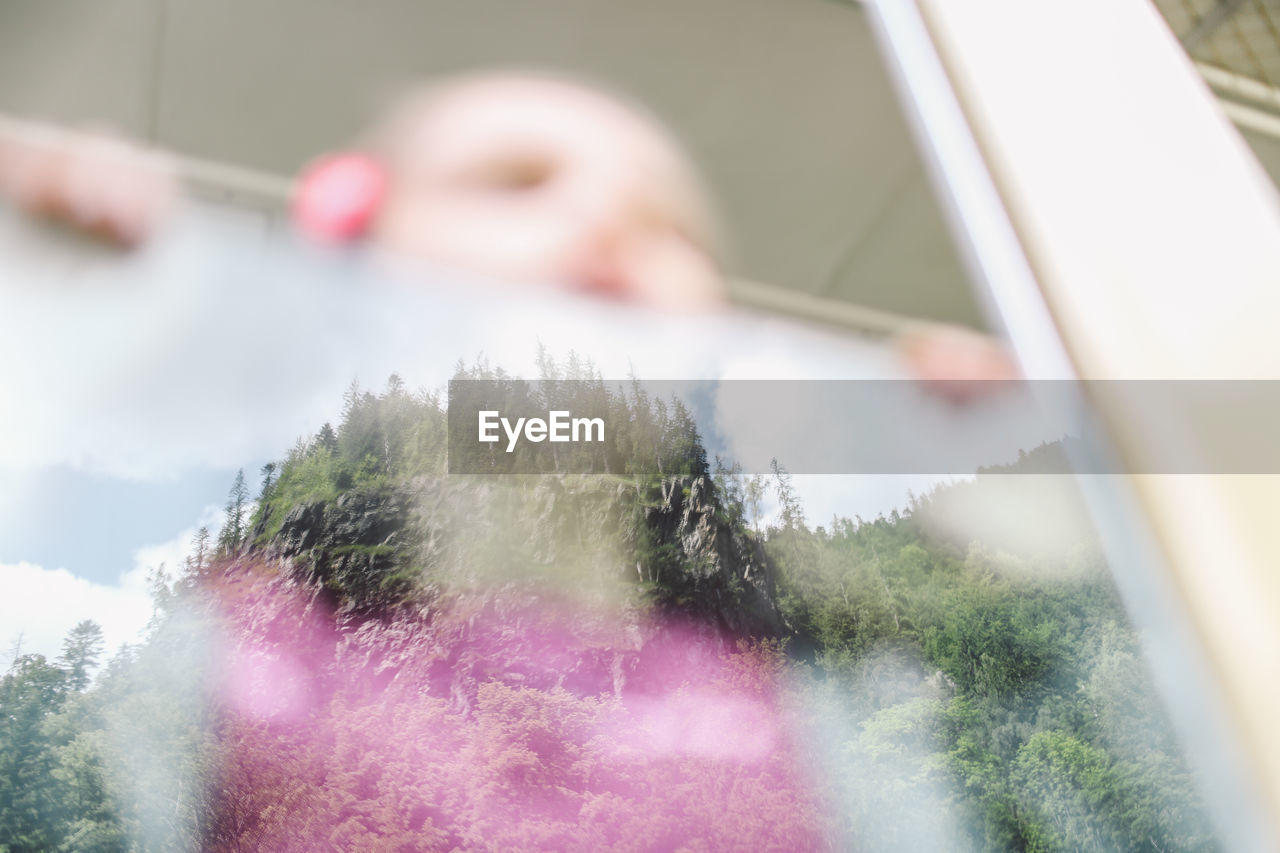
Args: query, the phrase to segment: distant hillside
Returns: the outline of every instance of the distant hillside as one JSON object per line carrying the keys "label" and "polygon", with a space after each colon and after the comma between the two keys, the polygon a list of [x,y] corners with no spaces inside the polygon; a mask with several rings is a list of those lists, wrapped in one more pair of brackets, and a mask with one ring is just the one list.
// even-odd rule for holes
{"label": "distant hillside", "polygon": [[350,389],[341,423],[300,442],[269,474],[246,532],[226,549],[241,558],[262,558],[288,567],[300,581],[320,584],[340,611],[370,612],[464,589],[518,582],[533,592],[546,585],[626,583],[646,602],[663,610],[700,619],[740,637],[780,637],[787,632],[777,609],[774,572],[758,538],[746,529],[743,508],[714,481],[695,425],[680,401],[650,400],[642,391],[608,391],[598,379],[557,385],[556,391],[590,399],[557,399],[553,405],[579,412],[604,403],[617,411],[609,422],[631,427],[610,432],[611,444],[598,449],[602,473],[591,475],[445,475],[446,415],[442,402],[430,395],[409,393],[394,376],[382,395]]}
{"label": "distant hillside", "polygon": [[[1048,445],[973,480],[943,486],[878,519],[809,520],[783,465],[755,476],[708,457],[689,414],[680,403],[647,398],[640,386],[607,390],[584,364],[557,365],[543,354],[547,374],[581,380],[564,408],[606,407],[622,428],[573,466],[588,473],[447,475],[445,406],[431,394],[411,393],[394,377],[378,395],[352,386],[338,426],[325,425],[264,470],[256,505],[243,475],[232,485],[224,529],[202,536],[177,577],[154,576],[156,615],[148,642],[113,658],[94,681],[94,625],[78,625],[61,660],[19,656],[0,686],[0,850],[495,850],[1124,850],[1217,850],[1213,828],[1070,479],[1056,474],[1061,449]],[[494,370],[459,368],[459,377],[501,379],[513,395],[541,393]],[[565,461],[548,448],[519,464],[550,471]]]}

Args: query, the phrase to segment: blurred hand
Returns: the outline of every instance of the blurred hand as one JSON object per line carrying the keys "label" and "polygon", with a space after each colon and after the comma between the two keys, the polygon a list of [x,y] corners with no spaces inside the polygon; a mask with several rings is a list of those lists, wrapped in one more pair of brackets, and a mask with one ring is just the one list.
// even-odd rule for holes
{"label": "blurred hand", "polygon": [[167,217],[177,197],[179,186],[166,158],[159,153],[101,132],[76,133],[49,126],[4,121],[0,126],[0,197],[6,197],[22,210],[63,223],[121,247],[137,246],[151,237]]}
{"label": "blurred hand", "polygon": [[1019,379],[1020,375],[1012,356],[1002,343],[989,336],[955,326],[929,325],[905,333],[896,341],[910,373],[933,391],[956,403],[965,403],[1000,389],[999,382]]}

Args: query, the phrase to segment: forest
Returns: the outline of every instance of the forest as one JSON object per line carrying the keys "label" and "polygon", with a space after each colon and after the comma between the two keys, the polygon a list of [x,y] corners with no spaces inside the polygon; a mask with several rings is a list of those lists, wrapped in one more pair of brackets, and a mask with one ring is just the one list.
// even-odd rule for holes
{"label": "forest", "polygon": [[[1017,465],[937,488],[878,518],[809,519],[782,459],[761,474],[709,456],[686,405],[649,396],[640,382],[612,388],[575,356],[561,363],[541,354],[542,384],[535,386],[482,365],[458,365],[457,378],[497,380],[543,409],[607,412],[616,429],[561,474],[448,474],[448,408],[438,393],[411,391],[394,375],[379,393],[351,386],[339,422],[324,425],[260,471],[255,493],[242,473],[231,486],[221,530],[202,530],[183,566],[157,567],[153,580],[154,616],[145,640],[106,657],[99,626],[85,620],[68,635],[59,658],[17,654],[0,682],[0,851],[347,850],[913,850],[1214,850],[1218,845],[1201,794],[1151,682],[1140,643],[1091,535],[1011,540],[947,521],[997,505],[1011,482],[1069,484],[1067,476],[1013,477]],[[1029,523],[1072,502],[1037,505],[1032,484],[1016,501]],[[1033,470],[1053,469],[1051,446],[1017,463]]]}

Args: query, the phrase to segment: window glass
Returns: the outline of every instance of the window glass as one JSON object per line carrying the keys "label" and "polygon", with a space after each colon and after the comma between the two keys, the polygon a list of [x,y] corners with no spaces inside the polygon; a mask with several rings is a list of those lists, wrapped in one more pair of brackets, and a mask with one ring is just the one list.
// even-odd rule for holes
{"label": "window glass", "polygon": [[[0,44],[69,44],[67,67],[48,68],[49,51],[0,51],[0,107],[17,116],[73,122],[108,119],[125,134],[170,150],[194,191],[129,253],[8,202],[0,220],[0,543],[0,664],[0,849],[525,850],[1206,850],[1221,846],[1204,787],[1149,666],[1165,637],[1128,609],[1141,593],[1096,535],[1086,494],[1115,470],[1073,445],[1087,412],[1044,408],[1044,389],[1025,385],[979,309],[860,7],[844,3],[697,2],[648,7],[570,3],[359,7],[308,3],[107,3],[77,12],[129,30],[128,45],[49,4],[11,3],[0,11]],[[337,245],[298,235],[279,177],[352,138],[386,170],[370,238]],[[378,103],[413,80],[495,65],[541,67],[607,84],[643,106],[585,103],[539,76],[537,97],[484,90],[439,127],[415,113],[359,131]],[[671,148],[650,110],[682,141]]]}

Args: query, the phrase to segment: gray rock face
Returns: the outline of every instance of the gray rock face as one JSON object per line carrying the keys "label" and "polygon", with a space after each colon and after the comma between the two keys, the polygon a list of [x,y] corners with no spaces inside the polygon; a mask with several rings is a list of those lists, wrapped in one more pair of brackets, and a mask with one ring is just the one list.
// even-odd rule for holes
{"label": "gray rock face", "polygon": [[[397,489],[379,489],[371,491],[353,490],[342,495],[335,501],[300,504],[287,512],[280,530],[263,548],[264,557],[290,565],[300,580],[319,585],[335,595],[345,608],[363,610],[390,604],[409,591],[412,584],[409,574],[413,540],[409,524],[411,496]],[[255,538],[264,531],[255,530]]]}
{"label": "gray rock face", "polygon": [[733,635],[779,637],[787,633],[777,604],[774,572],[759,543],[747,536],[744,529],[725,520],[708,478],[670,478],[662,482],[660,503],[645,508],[644,526],[658,534],[660,547],[670,544],[677,548],[667,577],[655,579],[662,599],[697,616],[710,618]]}
{"label": "gray rock face", "polygon": [[777,606],[774,573],[759,543],[726,517],[708,477],[672,477],[644,487],[625,481],[584,478],[567,483],[551,476],[531,485],[465,478],[429,477],[396,487],[349,491],[334,501],[302,504],[289,509],[278,532],[262,548],[264,557],[289,563],[300,580],[318,584],[335,595],[342,610],[367,611],[402,602],[418,588],[481,583],[487,574],[507,580],[515,570],[525,577],[537,577],[530,566],[553,567],[575,564],[575,571],[612,572],[621,560],[659,607],[737,636],[778,637],[788,633]]}
{"label": "gray rock face", "polygon": [[[789,636],[777,605],[773,570],[758,542],[724,511],[708,478],[675,477],[643,485],[617,478],[544,479],[519,483],[504,479],[426,477],[396,486],[350,490],[334,500],[303,503],[288,509],[277,532],[263,543],[264,528],[253,532],[260,545],[237,559],[247,565],[259,558],[284,569],[284,576],[268,572],[270,594],[243,596],[241,633],[247,638],[266,632],[290,649],[316,645],[326,690],[402,690],[445,699],[453,711],[469,715],[481,685],[490,682],[545,691],[561,689],[578,696],[616,696],[678,689],[680,679],[704,666],[707,651],[732,652],[736,639]],[[321,612],[326,629],[308,640],[307,628]],[[305,618],[271,602],[297,600]]]}

